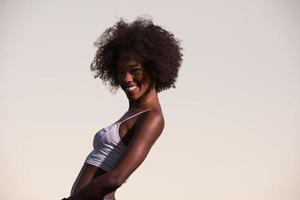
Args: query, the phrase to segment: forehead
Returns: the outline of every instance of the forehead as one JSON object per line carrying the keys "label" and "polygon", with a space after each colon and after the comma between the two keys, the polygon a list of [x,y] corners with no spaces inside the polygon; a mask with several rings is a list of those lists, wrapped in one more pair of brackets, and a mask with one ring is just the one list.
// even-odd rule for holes
{"label": "forehead", "polygon": [[131,57],[127,56],[122,56],[124,57],[120,57],[118,60],[117,64],[117,68],[131,67],[140,66],[141,68],[141,63],[137,60]]}

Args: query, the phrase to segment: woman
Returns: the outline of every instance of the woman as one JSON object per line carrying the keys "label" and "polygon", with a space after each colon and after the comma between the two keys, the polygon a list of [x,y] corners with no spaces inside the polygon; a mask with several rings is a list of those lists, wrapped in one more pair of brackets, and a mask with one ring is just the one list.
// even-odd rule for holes
{"label": "woman", "polygon": [[93,143],[94,149],[88,156],[72,188],[71,195],[67,200],[98,200],[100,199],[111,200],[115,199],[114,193],[138,167],[146,157],[152,146],[160,135],[164,127],[164,118],[157,93],[175,86],[174,85],[182,59],[181,47],[178,40],[174,38],[173,34],[154,24],[148,19],[139,18],[131,23],[126,23],[122,19],[103,33],[97,43],[98,49],[94,60],[91,65],[91,70],[96,72],[95,76],[110,84],[112,90],[117,90],[120,86],[125,93],[129,101],[129,109],[118,121],[96,133]]}

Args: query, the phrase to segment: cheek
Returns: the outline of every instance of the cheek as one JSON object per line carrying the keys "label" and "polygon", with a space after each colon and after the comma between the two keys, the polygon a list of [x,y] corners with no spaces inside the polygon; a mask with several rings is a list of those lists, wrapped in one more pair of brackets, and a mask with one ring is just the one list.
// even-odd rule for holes
{"label": "cheek", "polygon": [[122,78],[121,74],[116,72],[114,75],[114,77],[118,84],[121,84],[122,82]]}
{"label": "cheek", "polygon": [[144,79],[142,84],[143,88],[147,90],[151,87],[152,83],[150,79]]}
{"label": "cheek", "polygon": [[137,83],[144,83],[146,80],[144,76],[137,76],[135,80],[136,80]]}
{"label": "cheek", "polygon": [[137,83],[142,83],[146,81],[146,77],[144,73],[136,73],[135,75],[134,73],[134,78]]}

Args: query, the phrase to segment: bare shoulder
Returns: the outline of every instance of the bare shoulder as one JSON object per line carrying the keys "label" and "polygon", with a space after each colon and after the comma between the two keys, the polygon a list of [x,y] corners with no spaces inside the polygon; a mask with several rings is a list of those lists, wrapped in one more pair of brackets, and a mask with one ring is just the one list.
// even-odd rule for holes
{"label": "bare shoulder", "polygon": [[137,126],[143,126],[143,125],[148,127],[155,126],[155,127],[160,129],[163,130],[164,126],[164,118],[163,114],[160,110],[156,109],[152,109],[152,110],[146,112],[137,120],[136,125]]}
{"label": "bare shoulder", "polygon": [[135,146],[133,145],[139,146],[141,147],[145,145],[149,147],[153,146],[152,145],[162,133],[164,126],[164,118],[162,112],[158,110],[153,109],[142,114],[137,120],[134,126],[133,137],[132,136],[130,143],[129,141],[129,146]]}
{"label": "bare shoulder", "polygon": [[132,136],[128,144],[125,152],[118,163],[116,165],[113,170],[122,177],[122,180],[126,180],[129,176],[143,161],[146,157],[152,146],[161,134],[164,127],[164,118],[162,112],[159,110],[151,110],[142,114],[137,120],[134,126]]}

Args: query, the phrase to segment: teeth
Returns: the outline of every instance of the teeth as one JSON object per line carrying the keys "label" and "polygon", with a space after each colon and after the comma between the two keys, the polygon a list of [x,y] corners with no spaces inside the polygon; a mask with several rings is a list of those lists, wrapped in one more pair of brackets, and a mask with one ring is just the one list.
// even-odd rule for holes
{"label": "teeth", "polygon": [[137,87],[135,86],[130,86],[132,87],[127,87],[128,90],[131,91],[135,89]]}

